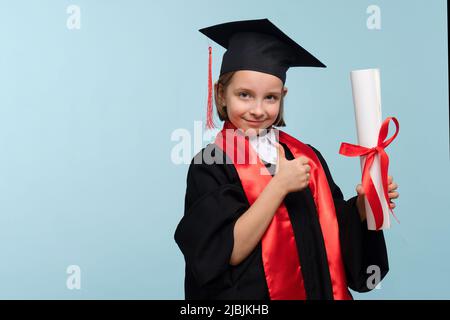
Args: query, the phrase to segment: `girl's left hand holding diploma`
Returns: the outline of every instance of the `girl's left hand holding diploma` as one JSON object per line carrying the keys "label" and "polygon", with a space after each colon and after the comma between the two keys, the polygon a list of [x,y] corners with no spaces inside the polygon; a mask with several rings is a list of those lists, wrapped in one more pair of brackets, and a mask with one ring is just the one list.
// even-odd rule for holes
{"label": "girl's left hand holding diploma", "polygon": [[[364,201],[365,194],[361,183],[356,186],[357,195],[358,193],[357,201],[357,205],[361,221],[364,221],[366,218],[365,206]],[[396,191],[398,187],[398,184],[393,181],[393,177],[392,176],[388,176],[388,193],[389,199],[395,199],[399,197],[399,193],[400,192]],[[396,206],[394,202],[390,200],[390,208],[395,208]]]}

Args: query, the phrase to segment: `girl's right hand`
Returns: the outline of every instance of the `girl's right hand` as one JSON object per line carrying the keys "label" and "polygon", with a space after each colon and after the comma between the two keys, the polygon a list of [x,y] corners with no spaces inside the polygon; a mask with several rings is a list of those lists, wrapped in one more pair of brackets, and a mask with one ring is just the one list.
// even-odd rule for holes
{"label": "girl's right hand", "polygon": [[308,187],[310,178],[310,172],[311,168],[308,164],[308,158],[301,156],[292,160],[286,160],[284,149],[282,145],[278,143],[278,160],[275,174],[273,179],[277,180],[280,186],[285,192],[286,194],[292,192],[296,191],[300,191]]}

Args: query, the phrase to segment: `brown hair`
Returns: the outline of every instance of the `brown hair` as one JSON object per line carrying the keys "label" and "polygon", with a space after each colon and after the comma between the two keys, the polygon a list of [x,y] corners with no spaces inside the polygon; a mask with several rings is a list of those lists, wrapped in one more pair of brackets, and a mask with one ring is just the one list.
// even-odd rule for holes
{"label": "brown hair", "polygon": [[[223,121],[228,120],[227,109],[226,111],[226,106],[222,105],[219,100],[219,85],[222,85],[223,93],[224,93],[231,80],[233,76],[236,71],[232,71],[224,74],[220,76],[217,82],[217,86],[214,91],[214,98],[217,112],[219,119]],[[284,112],[284,95],[282,94],[280,98],[280,106],[278,115],[275,121],[274,121],[273,125],[278,127],[282,127],[286,126],[283,116]]]}

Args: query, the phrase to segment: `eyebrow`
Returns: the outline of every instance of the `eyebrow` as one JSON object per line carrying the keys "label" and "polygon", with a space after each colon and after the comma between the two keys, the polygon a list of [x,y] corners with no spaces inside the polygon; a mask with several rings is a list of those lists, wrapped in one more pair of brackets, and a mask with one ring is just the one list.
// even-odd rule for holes
{"label": "eyebrow", "polygon": [[[254,93],[254,91],[250,89],[242,87],[240,87],[234,90],[239,91],[250,91],[248,92]],[[279,91],[273,90],[269,92],[267,92],[267,94],[274,95],[281,95],[281,92]]]}

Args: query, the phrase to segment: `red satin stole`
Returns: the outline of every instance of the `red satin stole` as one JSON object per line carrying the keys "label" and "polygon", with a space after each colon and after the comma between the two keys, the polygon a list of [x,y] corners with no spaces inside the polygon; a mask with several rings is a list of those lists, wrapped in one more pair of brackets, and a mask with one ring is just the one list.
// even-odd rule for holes
{"label": "red satin stole", "polygon": [[[262,258],[270,299],[275,300],[307,299],[300,261],[293,230],[288,213],[283,202],[277,210],[262,239]],[[334,299],[340,300],[345,299],[352,299],[348,291],[344,267],[341,255],[338,226],[334,204],[332,196],[325,173],[315,152],[308,146],[284,132],[275,128],[279,133],[279,141],[287,145],[289,149],[296,158],[302,155],[308,158],[311,167],[309,187],[313,195],[325,245]],[[225,121],[223,128],[216,136],[215,144],[222,149],[233,163],[237,171],[246,195],[251,206],[272,178],[272,177],[250,144],[247,136],[236,132],[236,128],[230,121]],[[226,134],[227,129],[233,129],[234,134]]]}

